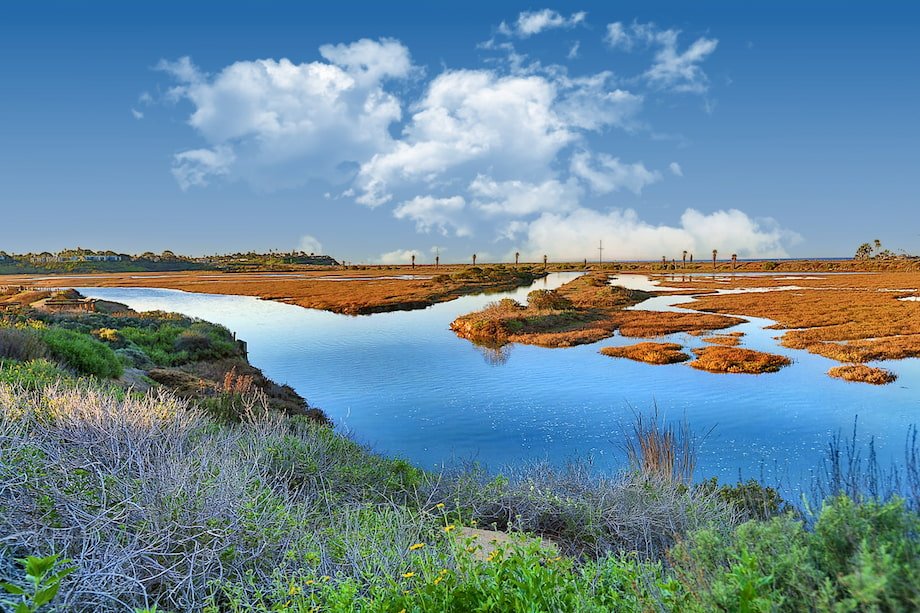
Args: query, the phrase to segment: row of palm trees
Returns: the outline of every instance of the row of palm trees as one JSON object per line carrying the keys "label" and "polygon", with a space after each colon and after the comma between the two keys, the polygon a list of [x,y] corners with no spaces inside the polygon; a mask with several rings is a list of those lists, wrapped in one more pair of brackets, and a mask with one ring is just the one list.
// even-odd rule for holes
{"label": "row of palm trees", "polygon": [[[682,259],[683,267],[686,267],[688,254],[692,265],[693,261],[693,255],[686,250],[682,251]],[[712,257],[713,267],[715,270],[718,254],[718,249],[712,249]],[[735,269],[737,265],[737,254],[731,254],[732,268]],[[520,253],[515,251],[515,267],[519,264]],[[414,269],[416,262],[416,254],[411,254],[411,264]],[[477,253],[472,254],[472,265],[475,266],[477,259]],[[549,258],[545,254],[542,259],[545,267]],[[662,266],[666,265],[666,256],[662,256]],[[436,268],[439,264],[439,257],[436,257],[435,262]]]}
{"label": "row of palm trees", "polygon": [[[693,255],[686,250],[683,250],[682,255],[682,263],[685,268],[687,264],[687,256],[690,255],[690,263],[693,264]],[[715,270],[718,256],[718,249],[712,249],[712,257],[713,267]],[[737,254],[733,253],[731,256],[732,267],[734,270],[737,266]],[[662,265],[666,264],[666,256],[662,256]]]}

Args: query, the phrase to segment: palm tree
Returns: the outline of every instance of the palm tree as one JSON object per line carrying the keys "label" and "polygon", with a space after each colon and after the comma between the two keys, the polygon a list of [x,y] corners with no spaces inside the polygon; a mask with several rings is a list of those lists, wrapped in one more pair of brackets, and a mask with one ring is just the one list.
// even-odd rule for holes
{"label": "palm tree", "polygon": [[439,255],[436,255],[435,262],[435,266],[437,270],[439,267]]}
{"label": "palm tree", "polygon": [[545,253],[543,257],[544,268],[546,268],[547,262],[547,256]]}
{"label": "palm tree", "polygon": [[416,255],[412,253],[411,258],[411,263],[413,269],[415,266],[416,259]]}
{"label": "palm tree", "polygon": [[716,262],[718,253],[718,249],[713,249],[712,254],[713,266],[713,270],[717,269],[716,268]]}
{"label": "palm tree", "polygon": [[667,266],[666,261],[666,256],[663,255],[662,258],[662,269],[666,269]]}
{"label": "palm tree", "polygon": [[472,256],[472,265],[475,266],[476,264],[476,257],[477,257],[475,253]]}
{"label": "palm tree", "polygon": [[520,254],[519,252],[515,252],[515,266],[517,266],[519,262],[519,258]]}
{"label": "palm tree", "polygon": [[732,268],[733,270],[736,269],[737,261],[737,254],[735,254],[733,253],[731,257],[732,261]]}
{"label": "palm tree", "polygon": [[683,262],[681,266],[686,267],[687,260],[687,256],[688,254],[687,250],[683,250],[682,255]]}

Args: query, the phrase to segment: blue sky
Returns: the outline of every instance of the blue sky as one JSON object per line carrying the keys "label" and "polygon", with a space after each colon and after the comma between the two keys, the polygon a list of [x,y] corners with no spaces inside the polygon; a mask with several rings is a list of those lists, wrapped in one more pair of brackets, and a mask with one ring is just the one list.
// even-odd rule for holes
{"label": "blue sky", "polygon": [[889,248],[920,253],[920,119],[920,10],[905,3],[697,2],[539,3],[345,3],[319,8],[315,3],[39,2],[0,4],[0,249],[20,251],[82,246],[132,252],[169,249],[192,254],[305,247],[351,261],[429,260],[436,246],[445,260],[505,259],[518,250],[527,258],[581,259],[603,239],[611,259],[678,257],[683,249],[756,257],[851,255],[860,242],[878,238]]}

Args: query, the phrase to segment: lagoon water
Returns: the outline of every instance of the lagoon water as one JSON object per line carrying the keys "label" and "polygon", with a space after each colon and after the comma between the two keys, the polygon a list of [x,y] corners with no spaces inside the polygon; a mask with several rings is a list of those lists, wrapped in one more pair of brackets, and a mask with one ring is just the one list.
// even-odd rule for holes
{"label": "lagoon water", "polygon": [[[712,431],[701,446],[698,476],[732,480],[757,476],[794,490],[820,467],[825,448],[835,433],[849,434],[858,415],[858,438],[874,437],[881,461],[902,460],[908,425],[920,423],[920,359],[879,363],[900,375],[894,384],[880,387],[834,380],[825,374],[835,361],[777,345],[780,331],[763,329],[770,321],[752,318],[731,330],[745,331],[742,346],[788,355],[795,363],[777,373],[758,375],[722,375],[698,371],[684,364],[658,366],[601,356],[598,348],[640,341],[618,336],[590,345],[558,349],[513,345],[498,351],[483,349],[455,336],[448,326],[453,319],[506,296],[524,301],[530,289],[557,287],[579,273],[555,273],[529,287],[497,294],[469,296],[421,310],[350,317],[247,297],[197,294],[171,290],[132,288],[80,288],[85,295],[125,303],[135,309],[173,311],[223,324],[249,343],[250,361],[276,381],[290,384],[313,405],[321,407],[341,429],[383,453],[398,455],[426,468],[474,459],[497,471],[505,464],[540,458],[562,465],[569,459],[590,457],[598,468],[613,470],[624,464],[621,442],[635,412],[657,410],[668,420],[688,419],[695,432]],[[669,309],[689,298],[659,296],[638,308]],[[699,338],[680,333],[666,338],[693,348],[704,345]],[[624,274],[619,283],[647,287],[647,278]]]}

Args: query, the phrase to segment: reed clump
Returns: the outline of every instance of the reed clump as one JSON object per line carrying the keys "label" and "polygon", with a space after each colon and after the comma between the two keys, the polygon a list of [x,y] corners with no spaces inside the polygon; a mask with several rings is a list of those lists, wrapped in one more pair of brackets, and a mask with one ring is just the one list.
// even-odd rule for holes
{"label": "reed clump", "polygon": [[889,370],[876,367],[870,367],[863,364],[853,364],[830,368],[828,372],[829,376],[853,382],[862,382],[877,385],[883,385],[891,383],[897,380],[897,375]]}
{"label": "reed clump", "polygon": [[698,369],[716,373],[733,373],[756,374],[776,372],[782,368],[791,364],[791,360],[784,356],[735,347],[712,346],[693,350],[697,357],[694,361],[690,362],[690,366]]}
{"label": "reed clump", "polygon": [[647,363],[660,365],[678,363],[689,360],[690,356],[682,350],[682,346],[675,343],[644,342],[622,347],[605,347],[599,350],[601,354],[611,357],[619,357]]}

